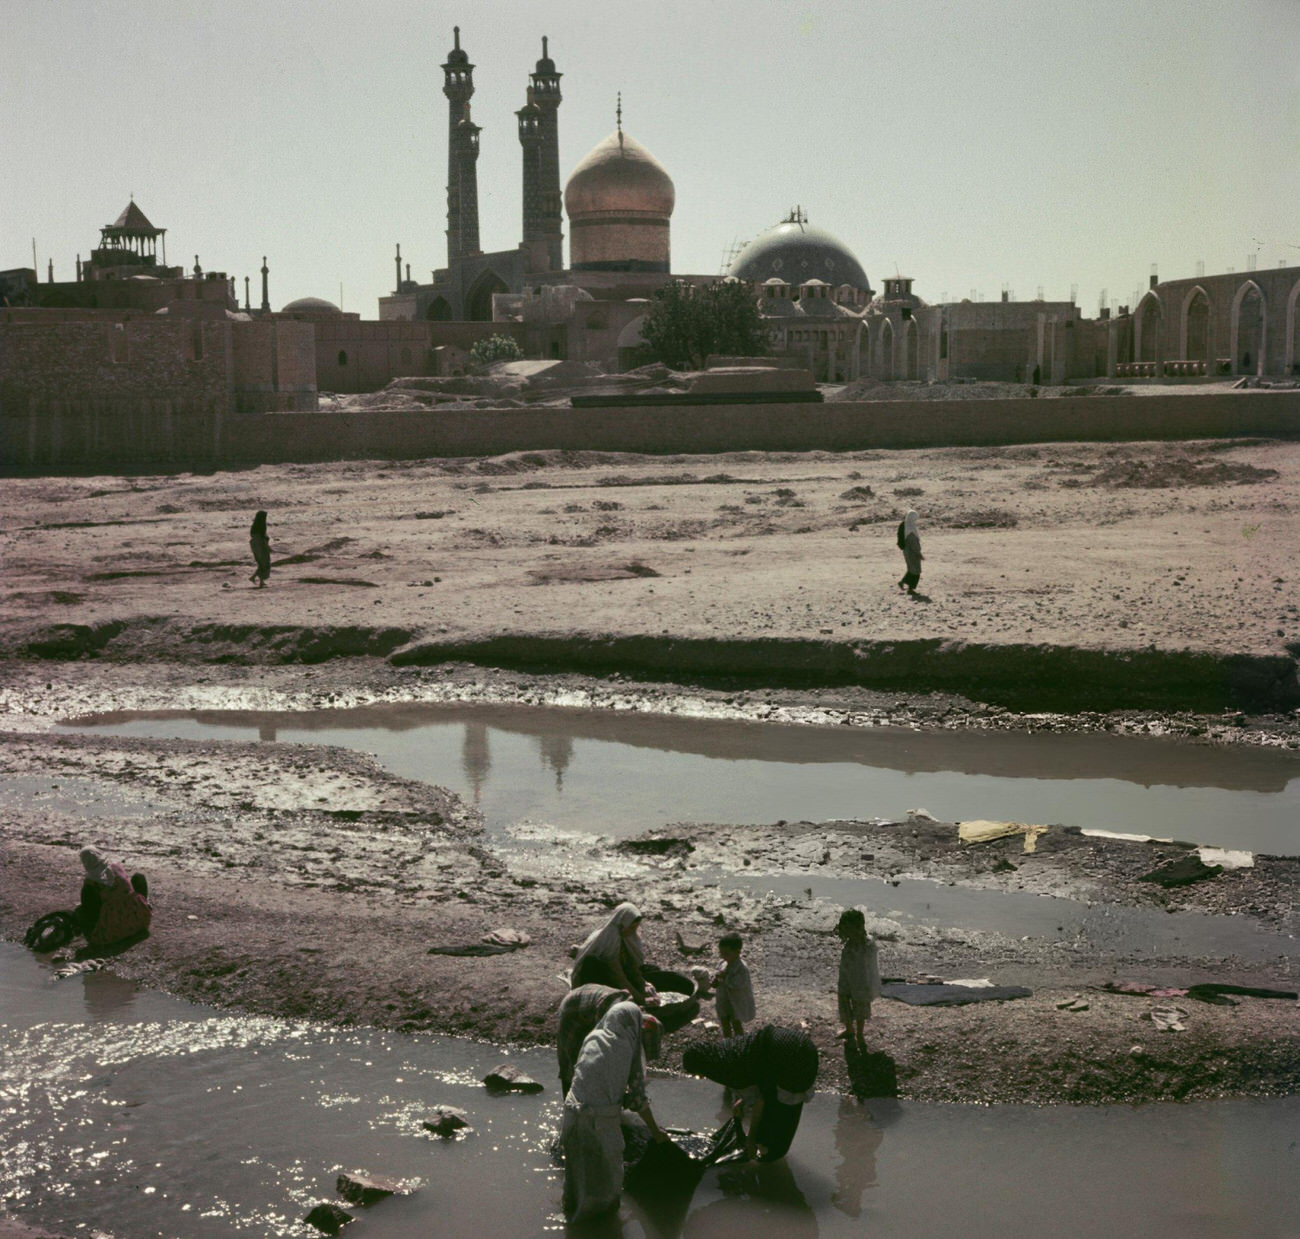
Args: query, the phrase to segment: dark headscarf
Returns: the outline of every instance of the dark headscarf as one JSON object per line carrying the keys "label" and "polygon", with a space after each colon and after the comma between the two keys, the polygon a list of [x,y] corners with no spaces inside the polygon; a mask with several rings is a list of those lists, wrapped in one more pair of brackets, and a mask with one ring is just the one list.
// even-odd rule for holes
{"label": "dark headscarf", "polygon": [[691,1044],[683,1053],[682,1064],[684,1070],[736,1089],[758,1086],[766,1098],[776,1099],[779,1093],[803,1096],[814,1087],[819,1064],[818,1052],[810,1037],[803,1031],[770,1025],[738,1037],[720,1040],[702,1039]]}
{"label": "dark headscarf", "polygon": [[250,530],[250,535],[266,537],[267,532],[267,512],[264,510],[259,510],[255,515]]}

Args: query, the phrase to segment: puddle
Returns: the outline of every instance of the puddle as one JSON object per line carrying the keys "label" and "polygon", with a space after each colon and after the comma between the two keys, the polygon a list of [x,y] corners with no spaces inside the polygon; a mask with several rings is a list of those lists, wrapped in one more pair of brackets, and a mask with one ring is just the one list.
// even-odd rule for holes
{"label": "puddle", "polygon": [[[542,1050],[509,1053],[510,1060],[548,1085],[540,1098],[490,1098],[475,1082],[507,1052],[451,1038],[417,1038],[218,1013],[136,988],[105,971],[55,980],[50,967],[16,946],[0,949],[0,1148],[0,1197],[19,1220],[67,1232],[99,1227],[117,1236],[204,1239],[243,1233],[272,1237],[312,1235],[299,1220],[316,1201],[333,1199],[336,1174],[356,1170],[420,1181],[417,1192],[358,1212],[348,1236],[476,1235],[521,1239],[564,1230],[557,1216],[561,1183],[547,1153],[559,1116],[552,1053]],[[1087,1109],[859,1102],[827,1094],[810,1102],[790,1158],[762,1172],[711,1170],[687,1205],[648,1213],[625,1197],[620,1225],[601,1232],[626,1239],[844,1237],[960,1234],[968,1239],[1112,1239],[1116,1234],[1158,1239],[1295,1234],[1300,1226],[1299,1098]],[[721,1118],[720,1090],[697,1081],[656,1077],[650,1089],[656,1113],[666,1124],[706,1129]],[[439,1102],[468,1110],[474,1133],[453,1143],[427,1137],[419,1122]]]}
{"label": "puddle", "polygon": [[1260,964],[1291,956],[1297,947],[1293,936],[1267,930],[1246,916],[1224,917],[1193,911],[1171,913],[1161,909],[1124,907],[1100,902],[1092,905],[1054,896],[974,889],[915,879],[899,879],[898,885],[881,879],[834,878],[817,875],[783,874],[744,876],[719,872],[710,876],[702,870],[693,873],[726,888],[775,893],[797,900],[823,900],[839,906],[864,906],[888,920],[1016,938],[1027,935],[1044,942],[1085,943],[1089,953],[1129,958],[1180,956],[1210,960],[1234,958]]}
{"label": "puddle", "polygon": [[114,781],[76,776],[7,775],[0,778],[0,811],[10,808],[39,808],[54,812],[87,817],[112,816],[143,816],[159,811],[163,806]]}
{"label": "puddle", "polygon": [[766,724],[540,707],[401,705],[296,714],[160,713],[106,716],[66,725],[61,729],[164,738],[264,740],[334,744],[373,753],[396,774],[449,786],[480,807],[495,833],[522,819],[624,837],[673,821],[758,822],[904,816],[909,808],[923,807],[942,820],[1005,819],[1151,834],[1276,854],[1300,852],[1300,754],[1270,750],[1219,749],[1167,740],[1085,734],[922,731]]}

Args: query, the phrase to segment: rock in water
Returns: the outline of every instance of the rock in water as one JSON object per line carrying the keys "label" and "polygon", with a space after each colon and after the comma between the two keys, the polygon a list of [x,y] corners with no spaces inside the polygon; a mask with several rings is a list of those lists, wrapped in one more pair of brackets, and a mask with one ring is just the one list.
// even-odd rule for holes
{"label": "rock in water", "polygon": [[503,1064],[495,1069],[484,1078],[483,1082],[490,1093],[514,1092],[531,1094],[543,1091],[543,1085],[511,1065]]}
{"label": "rock in water", "polygon": [[336,1183],[336,1190],[345,1200],[354,1205],[369,1206],[392,1195],[409,1195],[412,1189],[408,1182],[384,1177],[356,1174],[339,1174]]}
{"label": "rock in water", "polygon": [[304,1221],[326,1235],[336,1235],[347,1225],[354,1220],[353,1216],[336,1204],[324,1203],[316,1206],[305,1216]]}
{"label": "rock in water", "polygon": [[423,1121],[423,1128],[441,1137],[448,1138],[460,1130],[469,1130],[468,1114],[459,1108],[447,1106],[438,1106]]}

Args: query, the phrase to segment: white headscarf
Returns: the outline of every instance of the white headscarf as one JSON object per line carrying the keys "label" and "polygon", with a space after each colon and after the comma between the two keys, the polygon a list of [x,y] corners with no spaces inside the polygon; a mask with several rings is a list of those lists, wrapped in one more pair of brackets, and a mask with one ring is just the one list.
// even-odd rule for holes
{"label": "white headscarf", "polygon": [[909,510],[906,514],[904,520],[904,538],[918,534],[917,524],[918,522],[918,513],[914,510]]}
{"label": "white headscarf", "polygon": [[92,846],[81,849],[80,858],[86,872],[87,878],[99,885],[110,887],[116,883],[116,876],[112,871],[109,862],[102,852]]}
{"label": "white headscarf", "polygon": [[576,956],[574,967],[585,957],[592,956],[611,964],[618,962],[622,946],[626,947],[638,966],[644,963],[644,948],[636,934],[624,937],[623,930],[642,919],[639,909],[630,903],[625,902],[618,905],[608,919],[587,937]]}
{"label": "white headscarf", "polygon": [[569,1097],[575,1104],[585,1107],[619,1106],[626,1094],[631,1094],[637,1107],[644,1104],[644,1068],[641,1043],[643,1014],[635,1003],[626,1000],[611,1007],[584,1040],[576,1062]]}

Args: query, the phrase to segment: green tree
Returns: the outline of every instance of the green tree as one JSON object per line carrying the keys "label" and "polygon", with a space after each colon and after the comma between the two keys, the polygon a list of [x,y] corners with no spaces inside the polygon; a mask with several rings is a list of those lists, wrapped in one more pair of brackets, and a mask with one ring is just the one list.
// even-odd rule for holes
{"label": "green tree", "polygon": [[523,350],[513,337],[498,334],[475,341],[470,350],[470,361],[477,366],[483,366],[502,359],[508,361],[523,359]]}
{"label": "green tree", "polygon": [[653,358],[677,369],[703,369],[707,355],[758,356],[766,353],[766,334],[752,291],[743,282],[727,281],[698,286],[673,280],[658,291],[641,329],[648,351]]}

